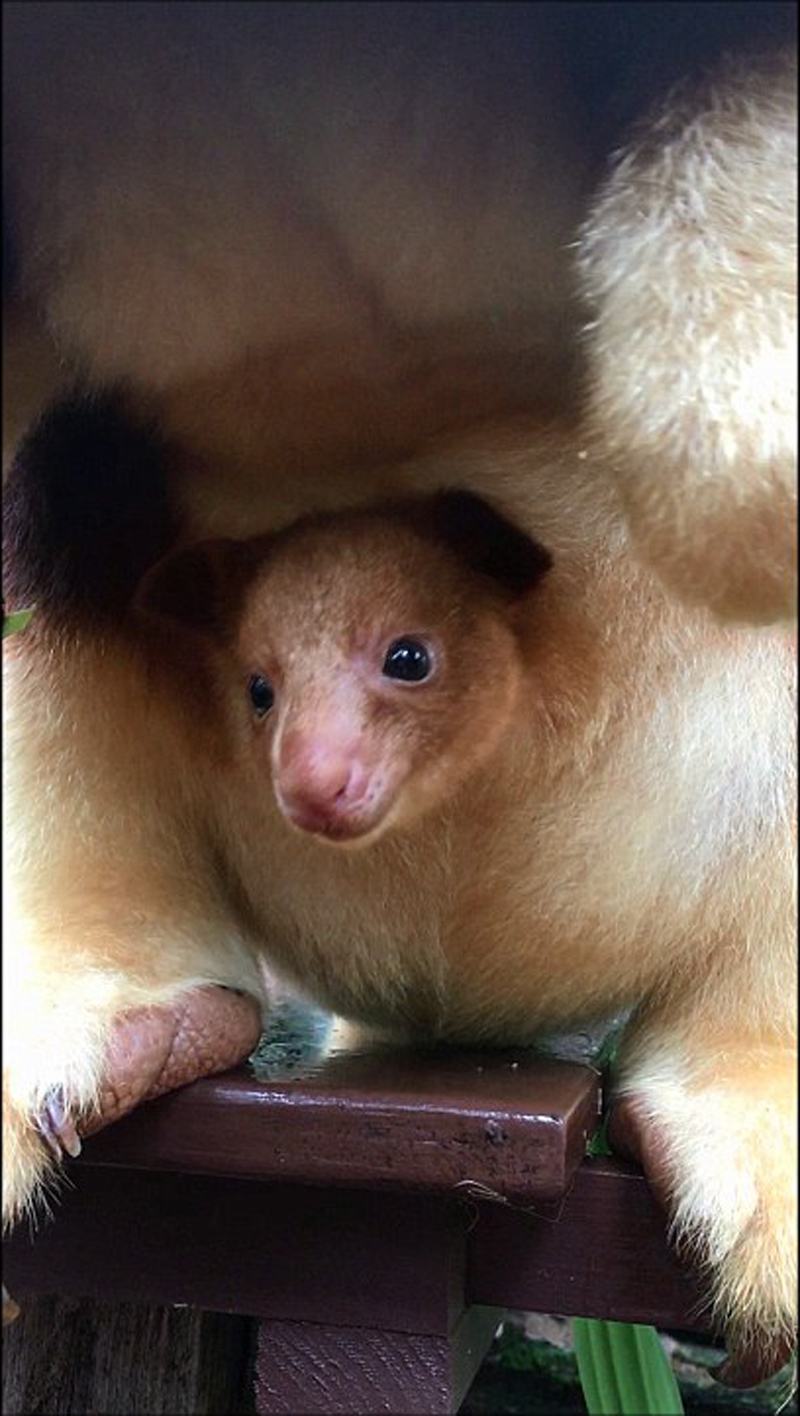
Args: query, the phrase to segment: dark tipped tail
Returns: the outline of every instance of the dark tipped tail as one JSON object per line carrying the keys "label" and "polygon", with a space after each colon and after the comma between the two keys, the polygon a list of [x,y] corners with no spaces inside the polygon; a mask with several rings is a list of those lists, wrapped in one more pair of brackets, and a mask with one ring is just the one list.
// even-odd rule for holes
{"label": "dark tipped tail", "polygon": [[73,397],[46,410],[23,440],[7,476],[3,497],[3,593],[6,612],[36,604],[36,619],[51,624],[101,624],[122,616],[144,571],[168,549],[177,535],[178,523],[169,501],[167,483],[169,450],[157,435],[127,414],[116,395]]}

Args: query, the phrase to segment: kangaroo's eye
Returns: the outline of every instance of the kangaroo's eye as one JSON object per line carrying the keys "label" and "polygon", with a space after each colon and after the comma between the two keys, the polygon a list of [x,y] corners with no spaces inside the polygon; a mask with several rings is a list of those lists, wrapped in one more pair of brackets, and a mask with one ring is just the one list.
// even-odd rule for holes
{"label": "kangaroo's eye", "polygon": [[248,690],[253,709],[257,717],[262,718],[269,712],[273,705],[275,696],[273,688],[267,679],[259,675],[252,675],[248,683]]}
{"label": "kangaroo's eye", "polygon": [[405,682],[417,683],[426,679],[431,674],[432,664],[430,652],[422,641],[408,636],[396,640],[390,645],[385,657],[382,671],[385,677]]}

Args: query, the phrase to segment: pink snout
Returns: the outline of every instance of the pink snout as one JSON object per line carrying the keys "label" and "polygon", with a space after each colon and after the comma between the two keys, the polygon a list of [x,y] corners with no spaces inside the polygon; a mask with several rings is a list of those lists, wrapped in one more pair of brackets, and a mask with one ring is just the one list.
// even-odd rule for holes
{"label": "pink snout", "polygon": [[362,828],[362,816],[372,797],[373,774],[364,762],[358,743],[320,734],[306,735],[292,734],[282,743],[275,775],[276,794],[281,809],[290,821],[301,829],[334,837],[357,834]]}

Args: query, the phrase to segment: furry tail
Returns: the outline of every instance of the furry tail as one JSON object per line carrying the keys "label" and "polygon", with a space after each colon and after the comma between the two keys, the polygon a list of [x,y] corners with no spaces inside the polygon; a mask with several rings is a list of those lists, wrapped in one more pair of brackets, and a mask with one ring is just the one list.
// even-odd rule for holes
{"label": "furry tail", "polygon": [[727,64],[697,99],[676,98],[642,129],[601,190],[581,237],[579,266],[593,318],[586,331],[589,360],[589,422],[597,445],[614,472],[641,554],[685,601],[709,606],[722,617],[764,622],[797,614],[797,129],[796,54],[791,52],[755,65]]}

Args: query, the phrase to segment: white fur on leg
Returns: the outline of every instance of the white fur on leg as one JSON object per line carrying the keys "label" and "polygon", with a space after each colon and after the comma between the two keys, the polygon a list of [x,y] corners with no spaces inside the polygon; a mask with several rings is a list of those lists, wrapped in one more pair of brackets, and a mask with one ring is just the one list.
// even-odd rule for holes
{"label": "white fur on leg", "polygon": [[793,1341],[797,1325],[797,1080],[794,1054],[790,1048],[712,1049],[703,1057],[675,1039],[649,1044],[643,1037],[636,1046],[636,1058],[624,1073],[620,1092],[634,1098],[638,1114],[656,1129],[662,1144],[671,1193],[674,1234],[710,1268],[715,1315],[740,1344],[769,1334],[777,1344]]}

